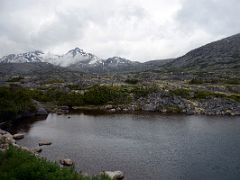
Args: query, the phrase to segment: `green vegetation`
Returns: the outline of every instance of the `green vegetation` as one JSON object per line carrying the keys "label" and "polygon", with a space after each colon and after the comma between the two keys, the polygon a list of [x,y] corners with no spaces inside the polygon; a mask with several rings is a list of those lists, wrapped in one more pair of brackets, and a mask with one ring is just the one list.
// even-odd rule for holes
{"label": "green vegetation", "polygon": [[14,77],[9,79],[9,80],[6,81],[8,82],[19,82],[24,79],[23,77],[19,76],[18,77]]}
{"label": "green vegetation", "polygon": [[129,79],[125,80],[125,83],[130,84],[135,84],[139,83],[139,80],[137,79]]}
{"label": "green vegetation", "polygon": [[9,120],[10,119],[15,119],[17,115],[18,115],[24,112],[30,111],[34,111],[35,109],[30,96],[25,89],[17,87],[9,87],[11,88],[5,87],[0,87],[0,121],[4,120],[5,119]]}
{"label": "green vegetation", "polygon": [[123,103],[127,102],[128,98],[128,94],[124,91],[124,89],[118,86],[105,86],[107,85],[102,86],[96,85],[87,90],[85,94],[84,95],[84,100],[85,104],[90,105],[101,105],[111,102],[114,104]]}
{"label": "green vegetation", "polygon": [[150,93],[158,91],[157,85],[153,84],[144,86],[143,85],[131,86],[123,86],[101,85],[96,85],[84,90],[80,90],[66,91],[54,89],[41,90],[37,89],[29,90],[28,94],[34,99],[41,102],[52,102],[58,105],[78,106],[93,105],[102,105],[110,103],[113,104],[125,104],[130,102],[133,97],[138,98],[143,96],[147,96]]}
{"label": "green vegetation", "polygon": [[60,105],[77,106],[82,105],[84,104],[83,100],[83,96],[79,93],[71,92],[67,92],[55,89],[42,90],[36,89],[32,89],[34,90],[28,90],[29,94],[31,97],[31,98],[41,102],[52,102],[55,104]]}
{"label": "green vegetation", "polygon": [[188,89],[174,89],[176,90],[172,90],[168,93],[170,93],[170,95],[174,95],[179,96],[184,98],[189,99],[191,98],[190,93],[191,91]]}
{"label": "green vegetation", "polygon": [[144,86],[143,85],[139,86],[135,86],[131,91],[131,93],[133,93],[136,98],[142,97],[146,97],[148,94],[156,92],[159,90],[158,86],[156,84],[153,84]]}
{"label": "green vegetation", "polygon": [[81,90],[84,88],[77,84],[70,84],[65,87],[69,88],[71,90]]}
{"label": "green vegetation", "polygon": [[240,79],[235,78],[227,79],[206,79],[198,78],[194,78],[188,82],[190,83],[188,84],[203,84],[207,83],[212,84],[226,84],[239,85],[240,83]]}
{"label": "green vegetation", "polygon": [[56,163],[48,162],[47,160],[40,158],[38,158],[31,154],[25,151],[20,150],[10,146],[10,148],[5,152],[1,152],[0,150],[0,179],[3,180],[107,180],[110,178],[104,177],[89,177],[83,176],[77,173],[72,169],[68,168],[60,168]]}
{"label": "green vegetation", "polygon": [[118,86],[112,86],[102,85],[104,86],[98,85],[96,85],[84,91],[74,92],[67,92],[55,89],[41,90],[33,89],[35,90],[29,90],[29,93],[33,99],[37,100],[41,102],[53,102],[59,105],[77,106],[92,105],[102,105],[110,102],[114,104],[121,103],[126,103],[129,99],[127,92],[122,88]]}
{"label": "green vegetation", "polygon": [[64,80],[60,79],[51,79],[44,81],[43,85],[44,84],[53,84],[64,83]]}

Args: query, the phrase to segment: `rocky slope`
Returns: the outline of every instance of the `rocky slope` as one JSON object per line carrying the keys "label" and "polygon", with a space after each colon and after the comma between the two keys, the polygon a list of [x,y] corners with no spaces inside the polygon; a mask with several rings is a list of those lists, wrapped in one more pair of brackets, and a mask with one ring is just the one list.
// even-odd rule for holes
{"label": "rocky slope", "polygon": [[234,70],[238,71],[240,68],[240,34],[236,34],[236,35],[211,43],[191,51],[185,55],[176,59],[173,61],[165,65],[164,68],[168,69],[169,70],[180,70],[185,71],[183,70],[198,71],[204,71],[227,70]]}

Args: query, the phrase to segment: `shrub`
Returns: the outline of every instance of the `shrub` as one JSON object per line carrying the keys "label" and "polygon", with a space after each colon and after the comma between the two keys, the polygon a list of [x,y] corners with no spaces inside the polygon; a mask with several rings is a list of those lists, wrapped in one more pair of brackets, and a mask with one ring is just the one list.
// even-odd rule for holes
{"label": "shrub", "polygon": [[203,84],[204,82],[204,81],[199,79],[193,78],[195,79],[190,80],[189,84]]}
{"label": "shrub", "polygon": [[14,77],[7,80],[7,82],[19,82],[24,79],[24,78],[20,76],[18,77]]}
{"label": "shrub", "polygon": [[34,111],[35,109],[30,96],[25,89],[21,88],[16,88],[0,87],[0,120],[11,119],[15,119],[17,115],[27,111]]}
{"label": "shrub", "polygon": [[116,103],[123,103],[128,99],[128,95],[121,87],[113,86],[109,86],[103,85],[105,86],[95,85],[86,91],[84,95],[84,100],[85,104],[94,105],[101,105],[105,104],[109,102]]}
{"label": "shrub", "polygon": [[131,84],[136,84],[140,81],[137,79],[128,79],[124,81],[126,82],[124,83]]}
{"label": "shrub", "polygon": [[184,98],[188,98],[186,99],[190,98],[190,93],[191,91],[187,89],[174,89],[176,90],[171,90],[170,93],[170,95],[174,95],[179,96]]}
{"label": "shrub", "polygon": [[141,85],[143,86],[137,86],[133,88],[131,92],[134,94],[135,98],[144,97],[146,97],[148,94],[153,93],[158,91],[158,88],[156,84],[150,84],[152,85],[145,86]]}

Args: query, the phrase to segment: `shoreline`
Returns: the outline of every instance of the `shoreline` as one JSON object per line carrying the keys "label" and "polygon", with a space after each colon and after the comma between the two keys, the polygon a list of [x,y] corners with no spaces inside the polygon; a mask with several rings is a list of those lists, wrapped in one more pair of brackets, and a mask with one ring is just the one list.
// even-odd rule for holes
{"label": "shoreline", "polygon": [[229,111],[227,111],[219,113],[215,113],[214,111],[210,112],[198,111],[194,111],[188,112],[187,110],[177,111],[160,111],[162,110],[157,111],[140,109],[135,105],[108,105],[96,106],[90,105],[92,106],[78,106],[72,107],[62,106],[58,106],[53,108],[45,107],[49,113],[55,113],[59,115],[64,114],[75,113],[79,112],[82,113],[87,113],[106,114],[137,114],[146,113],[151,114],[151,113],[155,114],[164,115],[187,115],[187,116],[191,115],[210,116],[240,116],[240,112],[238,113],[233,113]]}

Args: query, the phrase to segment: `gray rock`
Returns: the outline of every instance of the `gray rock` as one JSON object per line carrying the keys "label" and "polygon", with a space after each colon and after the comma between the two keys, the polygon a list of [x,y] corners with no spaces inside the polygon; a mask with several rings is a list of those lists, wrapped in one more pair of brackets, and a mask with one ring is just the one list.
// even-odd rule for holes
{"label": "gray rock", "polygon": [[9,133],[5,134],[3,136],[3,141],[8,144],[14,144],[16,142],[14,138],[13,140],[13,136]]}
{"label": "gray rock", "polygon": [[24,138],[24,134],[18,133],[19,134],[14,134],[13,137],[15,140],[19,140]]}
{"label": "gray rock", "polygon": [[108,111],[112,113],[116,112],[116,109],[111,109]]}
{"label": "gray rock", "polygon": [[64,159],[59,161],[61,165],[62,164],[64,166],[73,166],[74,164],[74,162],[70,159]]}
{"label": "gray rock", "polygon": [[100,175],[104,175],[108,177],[112,180],[120,180],[124,179],[124,173],[121,171],[104,171],[100,173]]}
{"label": "gray rock", "polygon": [[103,108],[108,109],[112,109],[114,107],[111,105],[107,105]]}
{"label": "gray rock", "polygon": [[48,112],[43,108],[41,107],[37,109],[36,115],[39,116],[44,116],[48,115]]}
{"label": "gray rock", "polygon": [[52,142],[46,141],[40,141],[39,144],[39,146],[50,145],[52,144]]}
{"label": "gray rock", "polygon": [[69,106],[62,106],[60,107],[58,108],[64,111],[66,111],[70,109]]}
{"label": "gray rock", "polygon": [[42,152],[42,148],[35,148],[31,150],[32,152],[37,153],[41,153]]}

